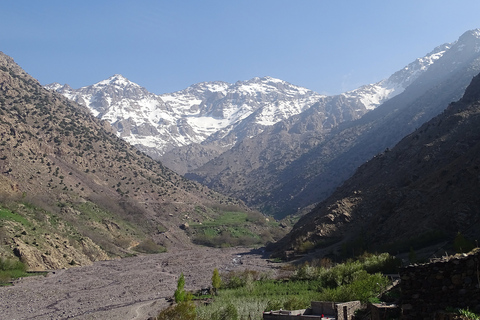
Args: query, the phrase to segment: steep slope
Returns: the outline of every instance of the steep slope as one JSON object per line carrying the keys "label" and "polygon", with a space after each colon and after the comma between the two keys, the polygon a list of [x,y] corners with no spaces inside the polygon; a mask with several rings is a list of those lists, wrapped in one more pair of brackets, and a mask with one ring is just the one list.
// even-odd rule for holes
{"label": "steep slope", "polygon": [[[186,175],[211,187],[238,198],[266,213],[274,214],[279,217],[294,213],[299,209],[320,201],[330,195],[339,184],[350,176],[359,165],[381,151],[391,147],[407,134],[442,111],[449,102],[459,99],[470,81],[480,70],[480,30],[465,32],[455,43],[438,47],[425,57],[416,61],[390,77],[385,83],[391,83],[396,79],[407,87],[396,90],[401,92],[362,117],[343,117],[337,122],[335,113],[327,118],[329,109],[344,115],[347,110],[356,111],[358,106],[365,105],[365,96],[359,97],[351,93],[333,97],[328,97],[300,115],[278,123],[252,139],[245,140],[212,161]],[[331,121],[331,126],[326,128],[324,122]]]}
{"label": "steep slope", "polygon": [[389,78],[382,80],[374,84],[365,85],[355,90],[348,92],[342,94],[349,98],[358,98],[368,110],[372,110],[388,100],[396,96],[404,91],[409,86],[439,59],[441,58],[446,51],[450,49],[451,44],[444,44],[437,47],[422,58],[418,58],[407,66],[391,75]]}
{"label": "steep slope", "polygon": [[452,239],[458,231],[475,240],[480,236],[480,195],[479,191],[480,159],[480,74],[474,78],[460,101],[450,104],[444,112],[426,123],[401,141],[392,149],[376,156],[359,168],[353,176],[349,179],[327,199],[306,215],[297,223],[291,233],[276,245],[276,250],[280,253],[290,250],[298,251],[307,241],[315,245],[330,244],[341,241],[347,242],[361,250],[393,247],[398,248],[401,243],[409,243],[422,244],[421,239],[432,238],[432,235],[442,235]]}
{"label": "steep slope", "polygon": [[0,53],[0,192],[0,251],[2,255],[14,253],[24,259],[33,268],[59,268],[74,264],[85,264],[93,260],[108,258],[107,254],[115,256],[135,253],[131,250],[154,251],[161,249],[154,241],[168,247],[189,246],[189,240],[179,226],[187,220],[200,222],[218,207],[238,204],[233,200],[220,195],[197,183],[185,179],[137,150],[118,137],[107,121],[99,121],[85,108],[65,98],[61,95],[47,90],[25,72],[9,57]]}

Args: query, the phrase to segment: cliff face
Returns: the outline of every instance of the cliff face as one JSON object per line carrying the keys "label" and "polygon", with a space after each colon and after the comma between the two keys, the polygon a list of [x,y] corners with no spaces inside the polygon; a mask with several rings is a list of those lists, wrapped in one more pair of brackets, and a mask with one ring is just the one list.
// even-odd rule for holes
{"label": "cliff face", "polygon": [[449,105],[443,113],[429,121],[401,141],[392,150],[386,150],[358,168],[355,174],[349,179],[326,200],[299,221],[289,235],[277,244],[276,250],[298,250],[301,244],[309,241],[316,245],[341,241],[354,243],[363,242],[363,249],[384,247],[388,244],[393,245],[405,241],[435,234],[451,238],[459,231],[473,239],[478,239],[480,220],[480,112],[480,76],[476,76],[466,90],[462,99]]}

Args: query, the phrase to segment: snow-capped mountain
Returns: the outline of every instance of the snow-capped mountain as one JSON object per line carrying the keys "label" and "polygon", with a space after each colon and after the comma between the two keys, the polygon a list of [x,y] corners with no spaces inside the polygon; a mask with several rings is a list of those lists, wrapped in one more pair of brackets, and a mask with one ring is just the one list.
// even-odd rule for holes
{"label": "snow-capped mountain", "polygon": [[444,44],[437,47],[425,56],[417,59],[402,69],[396,72],[388,78],[380,81],[374,84],[365,85],[355,90],[344,93],[345,97],[356,97],[363,103],[368,110],[372,110],[388,100],[401,93],[433,64],[436,60],[440,59],[445,52],[451,47],[451,44]]}
{"label": "snow-capped mountain", "polygon": [[290,84],[284,81],[270,77],[256,78],[246,81],[239,81],[234,84],[223,82],[208,82],[196,84],[184,90],[168,94],[156,95],[120,75],[116,75],[90,86],[74,89],[67,85],[55,83],[46,86],[47,88],[61,93],[68,98],[88,107],[95,116],[108,121],[117,129],[121,137],[133,144],[156,150],[158,156],[173,148],[201,142],[216,133],[224,136],[237,127],[246,127],[246,121],[255,124],[257,133],[261,132],[263,127],[269,126],[305,110],[323,96],[310,90]]}
{"label": "snow-capped mountain", "polygon": [[[117,129],[119,136],[156,158],[160,158],[167,164],[180,171],[193,169],[232,147],[245,138],[252,138],[277,123],[304,112],[313,105],[326,97],[315,92],[272,77],[254,78],[247,81],[239,81],[233,84],[219,81],[199,83],[177,92],[158,95],[149,92],[144,88],[120,75],[116,75],[92,85],[76,89],[56,83],[45,86],[51,90],[57,91],[89,108],[95,116],[108,121]],[[344,107],[344,112],[351,112],[352,102],[355,107],[355,118],[361,116],[400,94],[445,55],[458,42],[463,45],[455,50],[460,50],[467,45],[470,37],[474,44],[479,32],[474,30],[465,34],[455,43],[441,45],[423,57],[417,59],[389,77],[373,84],[365,85],[355,90],[340,94],[349,105]],[[337,126],[342,105],[336,108],[337,115],[325,114],[326,122],[331,121],[330,126]],[[195,158],[194,152],[203,154],[201,161],[184,165]],[[465,50],[464,54],[471,51]]]}

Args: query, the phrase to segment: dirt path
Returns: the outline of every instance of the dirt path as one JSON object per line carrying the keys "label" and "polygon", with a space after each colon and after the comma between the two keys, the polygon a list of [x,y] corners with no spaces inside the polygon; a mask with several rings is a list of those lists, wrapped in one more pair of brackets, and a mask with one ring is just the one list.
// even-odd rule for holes
{"label": "dirt path", "polygon": [[275,266],[262,259],[260,254],[243,248],[216,249],[199,247],[174,253],[168,253],[97,262],[90,266],[52,272],[45,277],[32,277],[19,280],[13,287],[0,287],[0,318],[12,320],[27,319],[87,319],[144,320],[155,315],[168,304],[166,298],[171,297],[176,287],[178,277],[182,271],[185,275],[187,291],[210,286],[213,268],[217,268],[221,271],[252,269],[276,273]]}

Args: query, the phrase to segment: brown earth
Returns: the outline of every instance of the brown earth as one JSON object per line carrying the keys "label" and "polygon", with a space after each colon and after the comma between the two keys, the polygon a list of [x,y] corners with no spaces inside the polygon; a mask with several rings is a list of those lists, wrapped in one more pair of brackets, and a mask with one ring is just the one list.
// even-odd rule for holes
{"label": "brown earth", "polygon": [[38,320],[67,319],[131,319],[144,320],[157,315],[159,311],[166,307],[176,288],[178,276],[183,272],[186,280],[185,290],[196,290],[210,286],[213,269],[218,268],[221,273],[235,270],[239,271],[247,269],[270,273],[275,277],[279,265],[270,263],[262,257],[260,250],[252,250],[248,248],[236,248],[218,249],[198,247],[173,253],[167,253],[96,262],[89,266],[58,270],[50,272],[45,277],[39,276],[24,278],[15,282],[13,286],[0,287],[0,319],[34,319]]}

